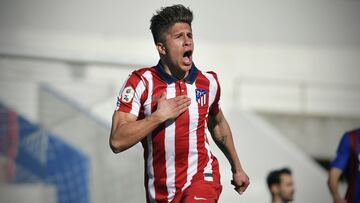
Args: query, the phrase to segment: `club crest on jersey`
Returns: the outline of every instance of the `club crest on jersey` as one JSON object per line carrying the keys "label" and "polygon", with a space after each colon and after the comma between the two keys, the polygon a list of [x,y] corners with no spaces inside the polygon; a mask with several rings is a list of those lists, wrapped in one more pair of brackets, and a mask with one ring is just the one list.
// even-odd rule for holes
{"label": "club crest on jersey", "polygon": [[207,91],[203,89],[199,89],[199,88],[195,90],[196,95],[196,99],[197,103],[201,106],[205,106],[207,102],[208,96],[208,91]]}
{"label": "club crest on jersey", "polygon": [[134,90],[131,86],[124,88],[124,90],[123,90],[121,98],[122,102],[127,103],[129,103],[132,99],[134,96],[135,91]]}

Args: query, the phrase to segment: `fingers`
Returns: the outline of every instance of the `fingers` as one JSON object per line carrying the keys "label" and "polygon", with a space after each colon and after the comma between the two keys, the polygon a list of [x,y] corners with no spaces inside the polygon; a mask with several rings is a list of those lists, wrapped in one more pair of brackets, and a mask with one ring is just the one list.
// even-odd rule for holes
{"label": "fingers", "polygon": [[158,105],[159,109],[165,117],[167,119],[174,119],[187,110],[191,102],[191,99],[185,95],[178,96],[174,98],[166,99],[166,93],[162,93],[162,94],[159,100]]}
{"label": "fingers", "polygon": [[172,99],[176,104],[175,110],[179,110],[183,108],[185,108],[189,106],[191,102],[191,99],[186,96],[180,96],[176,97]]}
{"label": "fingers", "polygon": [[234,190],[240,194],[241,196],[242,192],[240,190],[240,186],[237,184],[236,184],[234,180],[231,180],[231,184],[235,186],[234,189]]}
{"label": "fingers", "polygon": [[191,100],[189,99],[187,100],[185,100],[182,104],[178,105],[175,109],[176,112],[178,112],[177,116],[178,115],[179,115],[186,111],[191,103]]}
{"label": "fingers", "polygon": [[174,98],[172,98],[176,101],[183,100],[181,99],[189,98],[185,95],[181,95],[179,96],[178,96]]}
{"label": "fingers", "polygon": [[234,189],[236,191],[241,195],[243,193],[244,193],[250,183],[248,180],[243,182],[244,181],[239,181],[241,182],[237,183],[233,180],[231,180],[231,184],[235,186]]}
{"label": "fingers", "polygon": [[239,190],[241,195],[244,191],[245,193],[245,191],[247,188],[249,184],[250,183],[245,183],[241,186],[240,186]]}
{"label": "fingers", "polygon": [[172,99],[178,104],[176,105],[182,105],[182,104],[187,102],[191,100],[189,97],[185,96],[179,96]]}
{"label": "fingers", "polygon": [[191,100],[188,98],[184,98],[186,99],[183,99],[178,102],[177,103],[178,106],[183,107],[185,107],[183,106],[187,107],[191,104]]}

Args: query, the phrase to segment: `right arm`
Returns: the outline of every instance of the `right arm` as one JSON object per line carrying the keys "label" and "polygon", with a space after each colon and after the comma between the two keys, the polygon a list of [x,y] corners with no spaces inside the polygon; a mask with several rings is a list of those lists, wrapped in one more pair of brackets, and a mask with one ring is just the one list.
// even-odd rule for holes
{"label": "right arm", "polygon": [[329,189],[334,201],[334,203],[346,203],[346,200],[341,197],[338,190],[339,180],[342,173],[342,170],[334,167],[330,169],[328,181],[328,185]]}
{"label": "right arm", "polygon": [[341,174],[346,168],[347,167],[350,154],[350,143],[349,138],[346,133],[342,138],[339,144],[336,155],[335,159],[331,162],[331,167],[328,178],[328,187],[334,202],[335,203],[346,203],[346,201],[339,193],[338,188]]}
{"label": "right arm", "polygon": [[150,116],[138,121],[136,116],[132,114],[119,111],[115,111],[112,118],[112,123],[110,139],[110,147],[114,153],[118,153],[123,151],[131,147],[137,143],[164,121],[161,118],[155,114],[150,115]]}
{"label": "right arm", "polygon": [[111,132],[110,137],[110,147],[114,153],[118,153],[128,149],[140,141],[144,138],[157,127],[162,123],[169,119],[173,119],[177,118],[180,114],[187,110],[187,109],[190,104],[190,99],[185,96],[180,96],[170,99],[166,99],[166,95],[164,92],[157,104],[157,109],[154,113],[147,117],[141,120],[137,120],[136,116],[132,114],[119,111],[115,111],[113,115],[112,122]]}

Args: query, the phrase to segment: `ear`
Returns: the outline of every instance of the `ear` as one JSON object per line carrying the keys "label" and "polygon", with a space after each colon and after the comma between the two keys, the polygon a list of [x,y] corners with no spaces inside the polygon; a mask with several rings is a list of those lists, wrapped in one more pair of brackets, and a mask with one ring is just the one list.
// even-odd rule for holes
{"label": "ear", "polygon": [[159,54],[164,55],[166,54],[166,49],[163,43],[159,42],[157,44],[156,42],[156,47],[159,53]]}
{"label": "ear", "polygon": [[274,195],[279,194],[279,185],[275,184],[273,184],[270,189],[271,189],[271,193],[274,194]]}

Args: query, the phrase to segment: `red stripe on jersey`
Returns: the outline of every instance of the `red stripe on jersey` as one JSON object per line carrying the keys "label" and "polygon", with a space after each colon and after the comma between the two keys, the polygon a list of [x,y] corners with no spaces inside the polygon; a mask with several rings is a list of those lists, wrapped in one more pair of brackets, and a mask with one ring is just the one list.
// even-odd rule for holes
{"label": "red stripe on jersey", "polygon": [[[205,103],[205,107],[198,103],[198,116],[199,114],[198,123],[197,136],[198,142],[197,146],[198,150],[198,168],[203,170],[197,172],[199,172],[197,179],[198,178],[202,180],[204,179],[204,169],[209,160],[208,152],[207,151],[205,147],[205,130],[206,116],[205,116],[208,112],[207,113],[209,102],[209,96],[206,96],[207,101]],[[196,87],[205,90],[210,94],[210,83],[208,79],[200,72],[199,71],[198,77],[195,83]]]}
{"label": "red stripe on jersey", "polygon": [[146,202],[150,202],[149,196],[150,196],[148,184],[149,184],[149,178],[147,169],[148,161],[148,148],[146,138],[144,138],[141,142],[144,150],[143,154],[144,162],[144,184],[146,196]]}
{"label": "red stripe on jersey", "polygon": [[167,199],[168,194],[166,186],[166,181],[167,177],[166,170],[165,149],[164,151],[165,145],[164,141],[165,131],[165,124],[162,124],[154,130],[152,134],[152,142],[157,144],[153,144],[153,162],[154,176],[155,198],[156,201],[166,201]]}
{"label": "red stripe on jersey", "polygon": [[[215,180],[219,182],[220,184],[220,180],[219,165],[217,159],[210,151],[211,155],[212,163],[211,161],[212,170],[212,174],[213,180]],[[207,137],[205,137],[205,141],[209,146],[209,142]]]}
{"label": "red stripe on jersey", "polygon": [[215,99],[209,110],[209,115],[217,115],[217,113],[218,113],[220,109],[219,106],[219,102],[221,94],[220,85],[218,79],[218,78],[215,72],[209,71],[208,73],[212,74],[216,81],[217,85],[217,90],[216,94]]}
{"label": "red stripe on jersey", "polygon": [[219,182],[220,184],[220,177],[219,168],[219,164],[216,157],[211,153],[211,157],[213,161],[212,160],[212,165],[213,175],[212,173],[213,177],[213,180]]}
{"label": "red stripe on jersey", "polygon": [[[187,179],[188,160],[189,150],[189,110],[187,110],[175,119],[175,125],[175,180],[175,185],[177,190],[181,190]],[[183,95],[187,95],[187,90],[185,82],[182,80],[180,80],[175,83],[176,95],[177,96]]]}
{"label": "red stripe on jersey", "polygon": [[[167,179],[166,168],[165,145],[165,122],[156,128],[152,133],[153,162],[154,176],[155,198],[156,201],[167,202],[168,194],[166,184]],[[166,85],[164,82],[160,81],[158,77],[153,73],[153,87],[152,102],[151,107],[152,105],[152,114],[156,110],[158,101],[157,99],[161,97],[162,93],[166,91]]]}

